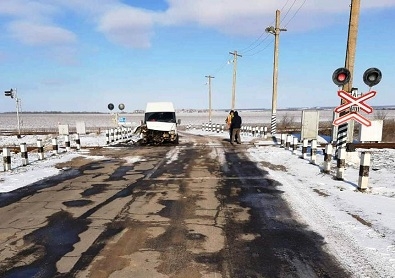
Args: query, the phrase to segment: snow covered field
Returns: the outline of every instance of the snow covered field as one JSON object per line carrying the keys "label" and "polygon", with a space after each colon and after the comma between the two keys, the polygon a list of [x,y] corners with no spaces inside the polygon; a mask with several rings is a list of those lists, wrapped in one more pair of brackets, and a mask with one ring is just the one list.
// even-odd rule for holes
{"label": "snow covered field", "polygon": [[[21,128],[35,129],[44,128],[57,128],[59,124],[65,125],[66,124],[71,127],[75,127],[77,122],[84,122],[88,128],[108,128],[114,126],[114,114],[107,114],[21,114],[20,118],[21,122]],[[267,110],[258,111],[241,110],[240,114],[245,124],[262,124],[266,125],[270,124],[271,111]],[[181,126],[191,125],[196,126],[209,121],[209,117],[208,112],[195,112],[191,113],[181,111],[176,114],[181,121]],[[17,123],[17,119],[15,114],[0,114],[0,130],[11,129],[16,129]],[[301,122],[302,111],[279,110],[277,113],[277,121],[280,122],[284,117],[291,118],[296,122]],[[223,124],[229,111],[220,111],[212,110],[212,123]],[[145,116],[142,114],[120,114],[119,116],[124,118],[133,125],[138,125]],[[388,119],[395,119],[395,110],[375,110],[372,116],[367,117],[370,119],[380,116],[384,116]],[[333,121],[333,110],[319,110],[320,121]]]}
{"label": "snow covered field", "polygon": [[[241,140],[247,145],[250,158],[263,168],[269,172],[271,178],[282,184],[279,189],[284,192],[283,196],[293,209],[295,217],[325,238],[328,250],[339,258],[355,277],[395,277],[395,149],[376,149],[370,150],[372,155],[369,178],[369,189],[363,192],[357,190],[359,171],[359,152],[349,159],[346,168],[343,181],[334,180],[336,169],[336,162],[332,161],[332,169],[330,174],[322,174],[323,157],[322,150],[318,150],[316,165],[311,164],[309,160],[300,158],[300,150],[295,154],[278,146],[267,145],[263,139],[244,135]],[[36,181],[59,173],[63,170],[55,168],[56,163],[72,159],[77,156],[89,156],[83,147],[90,146],[104,146],[106,142],[105,134],[95,134],[81,135],[81,142],[82,148],[78,153],[75,149],[68,152],[61,150],[60,154],[55,155],[50,151],[45,153],[45,160],[39,161],[33,154],[29,156],[29,165],[21,166],[20,154],[14,154],[12,158],[12,171],[0,172],[0,194],[6,196],[8,192],[20,187],[28,185]],[[0,147],[13,145],[17,146],[22,142],[35,146],[38,136],[28,136],[21,138],[0,136]],[[183,133],[180,142],[187,139],[187,133],[228,138],[228,133],[211,133],[195,127]],[[192,115],[181,115],[185,124],[202,124],[206,115]],[[40,136],[45,144],[50,144],[51,135]],[[220,120],[226,116],[226,112],[222,112],[215,116]],[[284,166],[286,171],[282,170],[277,166]],[[248,119],[247,113],[243,116]]]}

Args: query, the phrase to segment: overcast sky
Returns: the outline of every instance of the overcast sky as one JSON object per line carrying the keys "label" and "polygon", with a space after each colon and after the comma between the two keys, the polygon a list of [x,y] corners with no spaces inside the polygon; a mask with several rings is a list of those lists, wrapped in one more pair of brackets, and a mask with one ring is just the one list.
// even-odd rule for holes
{"label": "overcast sky", "polygon": [[[228,109],[231,105],[233,64],[231,52],[238,51],[242,56],[237,59],[236,109],[271,108],[274,36],[265,33],[264,29],[274,23],[276,9],[281,10],[282,28],[288,28],[280,36],[278,108],[297,107],[336,106],[341,102],[337,94],[337,86],[332,83],[331,77],[334,70],[344,65],[350,6],[351,1],[343,0],[321,1],[301,0],[132,0],[0,0],[0,90],[16,89],[22,104],[22,111],[97,111],[106,112],[109,103],[126,105],[125,112],[144,108],[147,101],[174,101],[176,108],[208,108],[209,98],[206,74],[212,76],[212,109]],[[373,88],[379,93],[367,103],[371,105],[395,105],[394,91],[395,83],[395,37],[393,33],[395,26],[395,0],[361,0],[361,7],[354,79],[354,85],[362,93],[369,91],[362,79],[363,72],[370,67],[380,68],[383,74],[382,82]],[[15,101],[3,95],[0,104],[0,112],[15,111]]]}

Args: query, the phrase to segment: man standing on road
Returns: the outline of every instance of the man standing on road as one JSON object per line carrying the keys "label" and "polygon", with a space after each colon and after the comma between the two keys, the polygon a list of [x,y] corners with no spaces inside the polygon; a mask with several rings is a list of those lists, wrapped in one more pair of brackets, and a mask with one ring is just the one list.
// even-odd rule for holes
{"label": "man standing on road", "polygon": [[228,129],[229,129],[230,143],[232,140],[232,130],[231,125],[232,119],[234,115],[234,111],[232,110],[231,109],[225,121]]}
{"label": "man standing on road", "polygon": [[233,146],[233,141],[236,139],[237,144],[241,144],[240,130],[242,122],[242,120],[237,111],[234,111],[234,115],[231,121],[231,128],[232,132],[230,140],[230,141]]}

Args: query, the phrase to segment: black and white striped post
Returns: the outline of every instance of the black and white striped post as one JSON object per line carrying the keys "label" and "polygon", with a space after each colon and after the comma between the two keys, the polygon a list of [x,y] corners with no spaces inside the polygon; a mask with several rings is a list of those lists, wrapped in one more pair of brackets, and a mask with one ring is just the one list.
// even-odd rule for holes
{"label": "black and white striped post", "polygon": [[302,157],[303,159],[307,159],[307,155],[308,143],[308,139],[303,139],[302,148]]}
{"label": "black and white striped post", "polygon": [[28,164],[28,155],[26,143],[21,143],[20,146],[21,157],[22,165],[25,166]]}
{"label": "black and white striped post", "polygon": [[346,149],[344,148],[340,148],[339,150],[338,148],[337,166],[337,172],[336,179],[340,180],[344,180],[345,163],[346,159]]}
{"label": "black and white striped post", "polygon": [[76,149],[79,150],[81,149],[81,143],[80,138],[78,133],[74,135],[76,136],[75,137]]}
{"label": "black and white striped post", "polygon": [[330,173],[331,165],[332,156],[333,148],[331,144],[329,143],[328,143],[325,148],[324,162],[323,171],[325,173]]}
{"label": "black and white striped post", "polygon": [[316,164],[316,160],[317,148],[317,141],[316,139],[312,139],[311,142],[311,152],[310,163],[312,164]]}
{"label": "black and white striped post", "polygon": [[6,147],[4,147],[3,150],[3,163],[4,171],[10,171],[11,169],[11,157],[10,150]]}
{"label": "black and white striped post", "polygon": [[58,143],[57,138],[53,138],[52,141],[52,149],[54,154],[58,154]]}
{"label": "black and white striped post", "polygon": [[67,152],[70,151],[71,148],[70,139],[69,135],[65,135],[65,147]]}
{"label": "black and white striped post", "polygon": [[267,129],[266,125],[263,129],[263,133],[264,139],[267,139]]}
{"label": "black and white striped post", "polygon": [[345,149],[346,147],[347,139],[348,127],[348,123],[343,123],[345,124],[341,124],[338,128],[337,140],[336,147],[338,151],[343,148]]}
{"label": "black and white striped post", "polygon": [[43,143],[41,139],[37,139],[37,146],[38,160],[43,160],[44,158],[44,150]]}
{"label": "black and white striped post", "polygon": [[271,132],[272,136],[275,136],[276,134],[276,113],[273,113],[272,111],[271,120]]}
{"label": "black and white striped post", "polygon": [[362,152],[361,154],[360,167],[359,172],[358,189],[361,190],[365,190],[368,188],[369,170],[370,166],[371,154],[368,152]]}

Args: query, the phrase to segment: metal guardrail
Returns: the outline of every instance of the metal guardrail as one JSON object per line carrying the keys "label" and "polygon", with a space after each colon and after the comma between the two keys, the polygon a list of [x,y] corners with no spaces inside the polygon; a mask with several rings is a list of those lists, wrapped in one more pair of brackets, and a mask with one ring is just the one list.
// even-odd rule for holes
{"label": "metal guardrail", "polygon": [[353,152],[358,148],[369,149],[373,148],[382,149],[387,148],[391,149],[395,149],[395,143],[391,142],[377,143],[347,143],[346,146],[346,151],[349,152]]}

